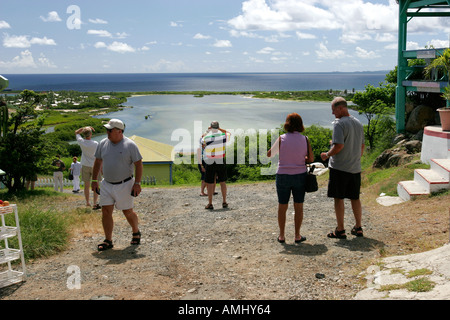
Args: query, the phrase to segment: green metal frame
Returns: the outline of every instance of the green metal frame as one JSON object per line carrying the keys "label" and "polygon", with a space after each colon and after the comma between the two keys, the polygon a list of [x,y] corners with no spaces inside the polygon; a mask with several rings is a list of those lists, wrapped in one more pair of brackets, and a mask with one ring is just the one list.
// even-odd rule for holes
{"label": "green metal frame", "polygon": [[[408,66],[408,59],[414,58],[429,57],[433,56],[432,50],[435,54],[440,54],[442,49],[430,50],[406,51],[407,35],[407,25],[410,20],[415,17],[439,17],[450,16],[450,0],[397,0],[399,7],[398,61],[396,96],[396,128],[398,133],[405,132],[405,107],[407,91],[420,91],[424,90],[430,92],[435,91],[442,92],[444,87],[440,84],[434,84],[433,89],[425,88],[423,89],[419,86],[407,81],[410,69]],[[422,9],[437,9],[432,12],[421,12]]]}

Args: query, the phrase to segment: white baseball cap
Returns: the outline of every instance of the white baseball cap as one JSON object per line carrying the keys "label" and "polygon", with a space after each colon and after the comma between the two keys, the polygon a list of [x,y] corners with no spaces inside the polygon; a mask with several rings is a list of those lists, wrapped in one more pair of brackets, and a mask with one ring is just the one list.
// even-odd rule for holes
{"label": "white baseball cap", "polygon": [[126,129],[124,124],[121,120],[117,119],[112,119],[105,125],[103,126],[107,128],[107,129],[111,129],[116,128],[122,130]]}

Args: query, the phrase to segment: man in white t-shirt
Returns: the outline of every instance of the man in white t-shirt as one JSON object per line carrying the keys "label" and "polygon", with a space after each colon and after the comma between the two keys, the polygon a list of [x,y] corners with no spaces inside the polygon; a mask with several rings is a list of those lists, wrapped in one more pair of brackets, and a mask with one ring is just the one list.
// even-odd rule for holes
{"label": "man in white t-shirt", "polygon": [[[90,206],[90,194],[92,176],[94,163],[95,159],[94,155],[98,145],[98,142],[91,139],[92,137],[92,132],[95,131],[93,127],[82,127],[75,131],[77,141],[82,151],[81,163],[82,167],[81,173],[82,179],[84,183],[84,193],[86,201],[86,205]],[[93,191],[93,201],[94,205],[93,209],[100,209],[98,202],[98,195]],[[83,140],[82,134],[85,138]]]}

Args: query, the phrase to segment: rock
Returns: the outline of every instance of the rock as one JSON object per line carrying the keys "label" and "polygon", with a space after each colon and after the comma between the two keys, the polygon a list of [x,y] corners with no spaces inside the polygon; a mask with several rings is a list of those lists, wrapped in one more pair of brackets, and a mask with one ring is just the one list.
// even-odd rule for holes
{"label": "rock", "polygon": [[373,164],[373,168],[388,168],[402,165],[411,161],[413,157],[412,155],[408,154],[404,151],[396,149],[392,149],[394,150],[386,150],[381,154],[377,157]]}
{"label": "rock", "polygon": [[435,114],[435,110],[428,106],[423,105],[419,105],[412,111],[409,117],[405,127],[406,131],[416,133],[422,129],[426,126],[434,123]]}
{"label": "rock", "polygon": [[324,279],[325,278],[325,274],[320,273],[316,273],[315,276],[317,279]]}
{"label": "rock", "polygon": [[422,145],[421,141],[417,140],[413,140],[406,142],[405,145],[404,145],[407,150],[408,154],[413,154],[421,152],[421,149]]}

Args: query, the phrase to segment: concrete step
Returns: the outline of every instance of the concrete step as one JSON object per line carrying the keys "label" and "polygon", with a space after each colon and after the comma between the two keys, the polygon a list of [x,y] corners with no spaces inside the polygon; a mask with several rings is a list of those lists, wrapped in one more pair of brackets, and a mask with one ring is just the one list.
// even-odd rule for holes
{"label": "concrete step", "polygon": [[430,169],[435,171],[440,175],[446,180],[450,180],[450,159],[431,159],[430,162]]}
{"label": "concrete step", "polygon": [[397,192],[400,198],[401,198],[406,201],[408,201],[417,196],[430,194],[430,192],[418,182],[414,181],[402,181],[398,183],[397,188]]}
{"label": "concrete step", "polygon": [[445,179],[444,177],[434,170],[422,169],[416,169],[414,172],[414,181],[418,183],[423,187],[430,193],[436,192],[443,189],[449,189],[449,179]]}

